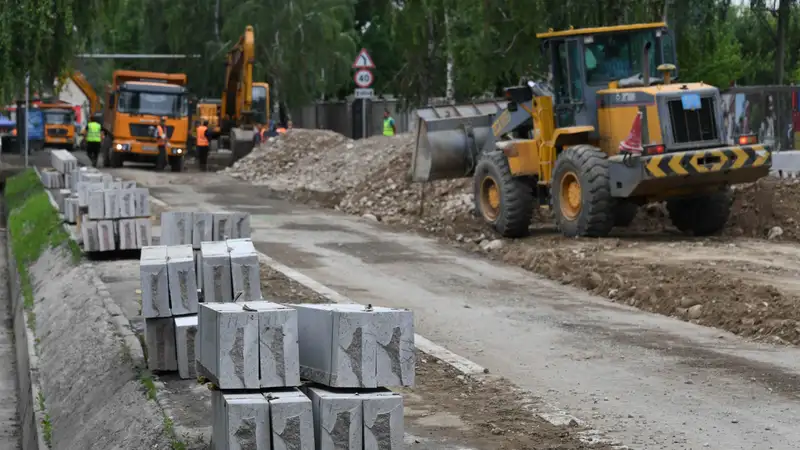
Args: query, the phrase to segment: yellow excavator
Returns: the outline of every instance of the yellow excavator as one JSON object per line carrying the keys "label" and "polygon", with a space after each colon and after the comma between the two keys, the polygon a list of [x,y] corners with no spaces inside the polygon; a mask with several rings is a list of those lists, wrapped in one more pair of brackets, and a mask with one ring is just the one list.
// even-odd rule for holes
{"label": "yellow excavator", "polygon": [[627,226],[632,222],[639,206],[652,201],[665,201],[671,221],[680,231],[697,235],[713,235],[724,228],[732,206],[731,184],[751,182],[767,175],[771,164],[771,149],[758,143],[755,135],[735,136],[736,146],[727,146],[722,121],[722,101],[718,88],[699,82],[684,82],[679,79],[674,39],[665,22],[542,32],[544,54],[549,58],[552,90],[532,80],[505,90],[505,100],[418,109],[417,140],[410,170],[411,179],[417,182],[472,177],[476,214],[505,238],[527,235],[535,206],[551,207],[558,229],[566,236],[607,236],[615,226]]}
{"label": "yellow excavator", "polygon": [[232,156],[232,163],[251,152],[254,146],[254,137],[256,130],[256,124],[266,125],[269,121],[269,84],[261,82],[253,82],[253,67],[255,56],[255,42],[253,26],[247,26],[243,34],[237,43],[229,52],[227,56],[225,84],[219,109],[219,126],[212,128],[210,146],[230,149]]}

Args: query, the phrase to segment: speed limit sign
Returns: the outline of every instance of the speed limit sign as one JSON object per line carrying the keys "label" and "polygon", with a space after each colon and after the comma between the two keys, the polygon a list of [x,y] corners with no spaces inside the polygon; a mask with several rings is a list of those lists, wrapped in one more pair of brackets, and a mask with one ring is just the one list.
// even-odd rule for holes
{"label": "speed limit sign", "polygon": [[364,69],[356,71],[354,76],[354,80],[357,86],[361,88],[367,88],[373,84],[374,80],[373,74],[370,70]]}

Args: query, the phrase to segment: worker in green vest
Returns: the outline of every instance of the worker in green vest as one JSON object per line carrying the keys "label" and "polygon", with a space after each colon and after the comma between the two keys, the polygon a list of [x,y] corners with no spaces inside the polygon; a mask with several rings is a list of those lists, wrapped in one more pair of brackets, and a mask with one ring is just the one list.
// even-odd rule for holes
{"label": "worker in green vest", "polygon": [[97,118],[93,116],[90,118],[88,123],[82,134],[84,135],[86,143],[86,150],[93,167],[97,167],[97,162],[101,147],[102,137],[102,128]]}
{"label": "worker in green vest", "polygon": [[383,132],[383,136],[394,136],[396,133],[396,128],[394,119],[392,118],[388,109],[384,109]]}

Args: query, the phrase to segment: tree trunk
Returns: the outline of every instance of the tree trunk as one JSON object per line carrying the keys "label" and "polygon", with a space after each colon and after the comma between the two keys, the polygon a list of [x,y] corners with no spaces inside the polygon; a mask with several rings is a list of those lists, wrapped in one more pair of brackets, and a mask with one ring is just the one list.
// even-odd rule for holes
{"label": "tree trunk", "polygon": [[448,10],[446,8],[444,14],[447,52],[446,69],[446,102],[449,104],[454,104],[455,102],[454,67],[454,59],[452,45],[450,21]]}
{"label": "tree trunk", "polygon": [[215,38],[217,42],[220,42],[220,7],[221,0],[216,0],[215,4],[214,17],[214,28]]}
{"label": "tree trunk", "polygon": [[790,12],[790,6],[791,0],[779,0],[779,1],[776,36],[777,37],[775,63],[775,80],[778,85],[783,84],[785,68],[785,57],[786,39],[791,10]]}

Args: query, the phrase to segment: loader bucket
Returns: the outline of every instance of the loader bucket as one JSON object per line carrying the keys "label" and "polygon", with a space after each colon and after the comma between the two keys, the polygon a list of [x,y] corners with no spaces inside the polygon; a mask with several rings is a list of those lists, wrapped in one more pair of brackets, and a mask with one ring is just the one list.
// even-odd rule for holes
{"label": "loader bucket", "polygon": [[455,105],[434,106],[418,109],[416,145],[411,164],[410,173],[412,182],[421,182],[468,177],[473,166],[471,162],[473,153],[482,149],[491,136],[492,132],[491,126],[496,116],[506,108],[507,101],[487,101],[486,102]]}

